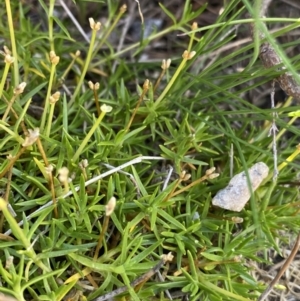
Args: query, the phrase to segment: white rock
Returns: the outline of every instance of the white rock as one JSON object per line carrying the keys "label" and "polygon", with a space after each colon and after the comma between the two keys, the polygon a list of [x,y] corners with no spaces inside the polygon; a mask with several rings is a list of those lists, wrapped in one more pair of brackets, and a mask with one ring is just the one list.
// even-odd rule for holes
{"label": "white rock", "polygon": [[[233,177],[230,181],[227,187],[219,191],[212,200],[212,204],[216,206],[220,207],[224,209],[238,212],[241,211],[249,200],[251,196],[248,185],[247,176],[245,172],[241,172]],[[253,192],[259,187],[262,182],[267,176],[269,172],[269,168],[266,164],[262,162],[258,162],[248,169],[249,176],[252,187]]]}

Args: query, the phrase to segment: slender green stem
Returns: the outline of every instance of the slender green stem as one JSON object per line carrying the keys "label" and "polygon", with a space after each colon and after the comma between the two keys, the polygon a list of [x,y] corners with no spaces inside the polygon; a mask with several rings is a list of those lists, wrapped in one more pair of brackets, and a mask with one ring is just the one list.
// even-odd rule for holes
{"label": "slender green stem", "polygon": [[50,136],[50,135],[52,123],[54,113],[55,105],[53,102],[51,105],[50,103],[50,110],[49,115],[47,121],[47,125],[45,134],[47,138],[48,137]]}
{"label": "slender green stem", "polygon": [[154,108],[155,106],[156,108],[163,99],[170,89],[174,84],[175,81],[184,67],[188,59],[184,58],[181,63],[177,69],[175,73],[168,84],[164,90],[155,102],[154,104]]}
{"label": "slender green stem", "polygon": [[120,10],[112,25],[110,25],[108,29],[104,35],[101,39],[99,43],[96,48],[95,52],[98,52],[101,48],[103,44],[107,41],[108,36],[109,36],[116,26],[118,22],[126,10],[124,10],[120,9]]}
{"label": "slender green stem", "polygon": [[50,0],[49,7],[48,24],[49,38],[50,44],[50,48],[53,52],[54,51],[54,47],[53,30],[53,15],[55,0]]}
{"label": "slender green stem", "polygon": [[96,38],[97,30],[92,30],[92,34],[89,48],[86,60],[78,83],[70,101],[68,105],[68,108],[70,108],[73,104],[81,88],[87,71],[91,61],[93,51]]}
{"label": "slender green stem", "polygon": [[8,23],[10,35],[11,44],[13,57],[14,57],[14,86],[16,87],[19,83],[19,77],[18,58],[16,44],[14,30],[12,14],[10,3],[10,0],[5,0]]}
{"label": "slender green stem", "polygon": [[[228,22],[223,22],[202,27],[192,31],[185,31],[182,35],[188,35],[194,32],[199,32],[209,30],[209,29],[221,27],[225,25],[229,26],[234,25],[246,23],[253,23],[255,19],[244,19],[240,20],[236,20]],[[103,59],[96,62],[91,66],[94,67],[101,65],[109,60],[113,59],[122,55],[127,52],[140,46],[140,42],[132,44],[126,48],[125,48],[118,52],[112,54],[112,55],[108,56]],[[182,26],[184,26],[185,22],[175,24],[168,28],[148,37],[149,42],[154,40],[176,30],[183,30]],[[297,24],[292,28],[296,28],[300,26],[300,19],[278,18],[266,18],[262,20],[265,22],[277,22],[295,23]]]}
{"label": "slender green stem", "polygon": [[49,102],[50,96],[54,79],[55,74],[56,66],[55,64],[51,64],[51,68],[50,75],[49,83],[46,97],[45,102],[44,110],[42,116],[40,127],[40,132],[42,133],[45,126],[46,118],[47,114],[48,116]]}
{"label": "slender green stem", "polygon": [[93,134],[96,130],[99,125],[104,117],[106,113],[102,111],[100,115],[97,119],[95,123],[88,133],[84,139],[76,152],[73,157],[72,160],[74,162],[76,161],[82,152],[84,148],[87,144]]}
{"label": "slender green stem", "polygon": [[6,108],[5,112],[2,117],[2,121],[5,121],[9,113],[14,102],[16,98],[16,96],[14,95],[8,104]]}
{"label": "slender green stem", "polygon": [[[154,107],[157,107],[162,100],[168,92],[173,85],[180,73],[184,67],[188,59],[188,53],[192,52],[190,51],[192,47],[192,46],[195,34],[194,31],[191,35],[190,41],[187,52],[186,54],[183,54],[183,59],[181,63],[177,69],[175,73],[166,87],[160,96],[159,96],[154,105]],[[193,23],[193,27],[195,26]]]}
{"label": "slender green stem", "polygon": [[[194,39],[195,37],[195,33],[194,31],[191,35],[188,47],[187,51],[188,50],[190,52],[192,48]],[[196,28],[194,29],[198,28],[196,24],[196,23],[192,25],[192,29]]]}
{"label": "slender green stem", "polygon": [[0,86],[0,97],[2,96],[3,90],[6,80],[10,65],[9,63],[6,63],[5,66],[1,79]]}
{"label": "slender green stem", "polygon": [[[191,34],[191,33],[195,32],[199,32],[215,28],[221,27],[225,25],[229,26],[231,25],[235,25],[251,23],[255,22],[256,19],[250,18],[248,19],[241,19],[235,20],[228,22],[222,22],[202,27],[192,31],[187,32],[185,35]],[[257,20],[263,21],[264,23],[271,22],[269,23],[276,22],[274,23],[280,22],[297,23],[297,26],[300,26],[300,21],[298,17],[298,19],[288,18],[258,18]]]}
{"label": "slender green stem", "polygon": [[99,253],[100,250],[102,246],[103,242],[104,235],[106,234],[110,217],[109,216],[105,216],[104,218],[102,230],[99,236],[98,241],[94,255],[94,260],[97,260]]}

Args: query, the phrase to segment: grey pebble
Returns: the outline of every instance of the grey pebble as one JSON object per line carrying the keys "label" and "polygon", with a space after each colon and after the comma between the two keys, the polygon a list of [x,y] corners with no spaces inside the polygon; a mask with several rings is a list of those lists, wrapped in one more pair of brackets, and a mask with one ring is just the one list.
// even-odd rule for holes
{"label": "grey pebble", "polygon": [[[241,211],[249,200],[251,196],[248,186],[247,177],[245,171],[243,171],[232,178],[229,183],[227,187],[217,192],[215,196],[212,201],[212,204],[221,208],[228,210],[239,212]],[[252,187],[253,192],[259,187],[262,182],[267,176],[269,172],[269,168],[266,164],[262,162],[258,162],[248,169],[249,176]]]}

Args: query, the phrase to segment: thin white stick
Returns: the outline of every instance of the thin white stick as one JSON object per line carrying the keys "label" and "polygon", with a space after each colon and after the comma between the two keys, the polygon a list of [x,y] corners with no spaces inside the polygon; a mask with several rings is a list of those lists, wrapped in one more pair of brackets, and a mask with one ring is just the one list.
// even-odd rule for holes
{"label": "thin white stick", "polygon": [[[120,170],[119,173],[123,174],[129,177],[132,182],[133,183],[135,188],[136,188],[138,197],[140,197],[140,191],[136,180],[132,174],[124,171],[122,170]],[[102,163],[102,165],[103,165],[107,168],[111,170],[115,169],[116,167],[106,163]]]}
{"label": "thin white stick", "polygon": [[141,20],[141,23],[144,24],[144,19],[143,14],[141,10],[140,4],[138,0],[135,0],[135,3],[136,1],[138,5],[138,9]]}
{"label": "thin white stick", "polygon": [[276,181],[279,173],[277,166],[278,159],[277,152],[277,142],[276,135],[278,131],[278,129],[276,125],[276,119],[278,116],[277,112],[275,110],[275,102],[274,98],[275,92],[275,81],[274,79],[272,83],[271,100],[271,108],[273,111],[272,115],[273,119],[272,118],[272,123],[271,127],[269,131],[269,137],[271,134],[273,139],[272,142],[273,158],[274,166],[273,181]]}
{"label": "thin white stick", "polygon": [[64,2],[64,0],[61,0],[59,1],[61,5],[76,27],[83,37],[87,42],[88,43],[90,43],[90,39],[89,38],[86,34],[83,29],[78,22],[72,13]]}
{"label": "thin white stick", "polygon": [[169,171],[165,180],[164,183],[162,190],[164,191],[167,187],[167,185],[168,185],[172,174],[174,169],[173,166],[169,166]]}
{"label": "thin white stick", "polygon": [[230,159],[230,178],[234,177],[233,176],[234,160],[234,152],[233,145],[231,142],[230,151],[229,157]]}

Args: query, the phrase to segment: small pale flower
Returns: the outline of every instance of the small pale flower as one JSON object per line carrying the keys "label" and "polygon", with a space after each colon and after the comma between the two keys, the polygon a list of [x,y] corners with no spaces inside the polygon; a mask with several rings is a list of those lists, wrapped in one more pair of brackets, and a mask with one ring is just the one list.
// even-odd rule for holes
{"label": "small pale flower", "polygon": [[11,266],[13,263],[14,257],[12,256],[8,256],[8,258],[6,260],[5,269],[7,269],[8,270]]}
{"label": "small pale flower", "polygon": [[68,182],[68,179],[69,171],[67,167],[63,167],[59,169],[58,172],[59,176],[58,177],[59,181],[62,183]]}
{"label": "small pale flower", "polygon": [[198,27],[198,26],[197,22],[193,22],[192,27],[191,25],[192,30],[196,30]]}
{"label": "small pale flower", "polygon": [[50,96],[49,100],[50,104],[54,104],[59,100],[60,96],[60,92],[58,92],[60,91],[56,92]]}
{"label": "small pale flower", "polygon": [[126,6],[125,4],[121,6],[120,11],[122,13],[124,13],[127,9],[127,4]]}
{"label": "small pale flower", "polygon": [[207,169],[205,173],[207,176],[213,173],[216,169],[215,167],[212,167],[208,169],[208,171]]}
{"label": "small pale flower", "polygon": [[7,46],[3,46],[3,47],[5,54],[11,55],[11,52]]}
{"label": "small pale flower", "polygon": [[27,135],[29,136],[26,136],[24,141],[22,145],[24,147],[28,147],[34,144],[37,140],[39,138],[40,132],[39,128],[34,128],[36,129],[31,130],[33,129],[28,129],[29,134]]}
{"label": "small pale flower", "polygon": [[112,111],[112,107],[108,105],[104,104],[100,107],[100,108],[102,112],[103,112],[107,113]]}
{"label": "small pale flower", "polygon": [[94,90],[94,83],[91,81],[89,81],[88,84],[90,89],[93,90]]}
{"label": "small pale flower", "polygon": [[182,55],[183,58],[186,59],[188,58],[189,53],[186,49]]}
{"label": "small pale flower", "polygon": [[212,179],[217,178],[219,175],[219,173],[213,173],[209,175],[208,176],[207,178],[211,180]]}
{"label": "small pale flower", "polygon": [[96,31],[100,30],[101,24],[100,22],[95,22],[93,18],[89,18],[89,20],[90,26],[92,30],[96,30]]}
{"label": "small pale flower", "polygon": [[183,58],[189,60],[193,58],[196,53],[197,52],[193,51],[189,52],[190,51],[185,50],[182,56]]}
{"label": "small pale flower", "polygon": [[49,175],[51,175],[53,171],[54,168],[53,165],[49,164],[49,165],[45,167],[45,172]]}
{"label": "small pale flower", "polygon": [[57,65],[59,63],[60,57],[56,55],[57,54],[53,51],[50,51],[49,58],[50,56],[50,61],[53,65]]}
{"label": "small pale flower", "polygon": [[59,62],[60,58],[61,57],[57,56],[52,60],[51,59],[51,63],[54,65],[57,65]]}
{"label": "small pale flower", "polygon": [[53,97],[56,101],[59,100],[60,96],[61,93],[58,91],[56,92],[52,95]]}
{"label": "small pale flower", "polygon": [[14,90],[14,94],[17,95],[22,94],[26,86],[26,83],[24,82],[20,83]]}
{"label": "small pale flower", "polygon": [[162,62],[161,68],[164,70],[168,69],[169,68],[171,63],[171,59],[166,59],[168,60],[163,59]]}
{"label": "small pale flower", "polygon": [[188,59],[191,59],[195,56],[196,52],[197,51],[191,51],[189,54]]}
{"label": "small pale flower", "polygon": [[191,174],[187,173],[186,173],[183,178],[182,181],[187,181],[191,178]]}
{"label": "small pale flower", "polygon": [[94,91],[98,90],[100,86],[100,85],[97,81],[94,85],[94,83],[90,81],[88,83],[90,89]]}
{"label": "small pale flower", "polygon": [[185,179],[183,178],[185,177],[187,173],[186,170],[182,170],[180,176],[181,179]]}
{"label": "small pale flower", "polygon": [[51,61],[56,55],[56,53],[54,51],[50,51],[49,56]]}
{"label": "small pale flower", "polygon": [[244,221],[243,218],[239,217],[232,217],[231,220],[235,223],[242,223]]}
{"label": "small pale flower", "polygon": [[170,251],[168,254],[165,254],[161,255],[161,257],[165,263],[167,262],[171,262],[172,261],[174,257]]}
{"label": "small pale flower", "polygon": [[95,25],[95,22],[93,18],[89,18],[89,21],[91,29],[93,29]]}
{"label": "small pale flower", "polygon": [[82,164],[80,165],[84,168],[87,168],[88,166],[88,160],[87,159],[83,159],[80,163]]}
{"label": "small pale flower", "polygon": [[149,85],[150,81],[147,79],[146,79],[143,85],[143,89],[147,89],[148,90],[149,89]]}
{"label": "small pale flower", "polygon": [[5,57],[4,61],[6,62],[4,63],[11,64],[14,62],[14,56],[13,58],[10,54],[6,54]]}
{"label": "small pale flower", "polygon": [[105,207],[105,212],[106,216],[110,216],[114,211],[116,204],[116,199],[115,197],[111,197],[109,201],[108,200],[108,204]]}

